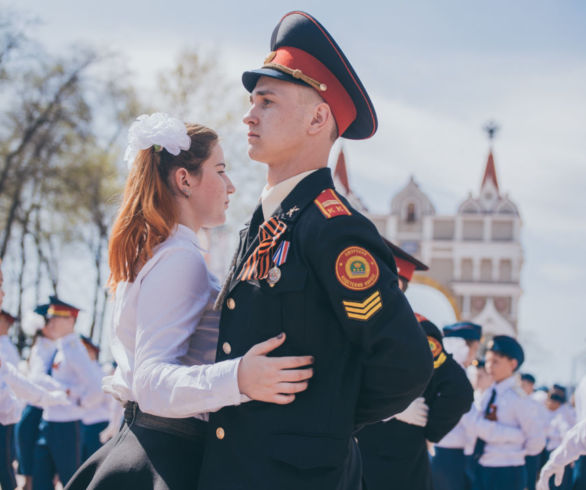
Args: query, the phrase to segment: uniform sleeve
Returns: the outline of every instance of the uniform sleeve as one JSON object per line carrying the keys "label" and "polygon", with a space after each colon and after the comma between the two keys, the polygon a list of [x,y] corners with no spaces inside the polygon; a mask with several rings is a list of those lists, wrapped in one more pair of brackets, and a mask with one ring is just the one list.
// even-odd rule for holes
{"label": "uniform sleeve", "polygon": [[465,372],[452,357],[448,356],[445,362],[435,370],[430,385],[426,390],[426,397],[429,408],[428,421],[424,431],[426,439],[433,442],[438,442],[457,425],[462,416],[468,412],[473,402],[473,390]]}
{"label": "uniform sleeve", "polygon": [[356,425],[376,422],[402,411],[417,397],[421,395],[429,380],[433,369],[432,355],[425,336],[416,319],[405,297],[398,287],[395,265],[390,251],[383,242],[374,225],[361,216],[354,215],[334,218],[325,222],[318,233],[313,232],[315,239],[307,253],[311,266],[324,288],[341,327],[349,339],[358,348],[362,361],[362,377],[356,412]]}
{"label": "uniform sleeve", "polygon": [[10,386],[4,383],[0,379],[0,423],[4,425],[9,425],[17,422],[20,418],[24,405],[22,401],[18,399],[10,387]]}
{"label": "uniform sleeve", "polygon": [[528,398],[523,398],[517,415],[522,430],[525,435],[525,440],[524,447],[526,454],[531,455],[539,454],[545,446],[546,442],[546,438],[542,420],[538,408],[537,404]]}
{"label": "uniform sleeve", "polygon": [[491,421],[484,418],[484,414],[481,412],[476,412],[476,416],[474,422],[474,432],[476,437],[482,439],[491,444],[517,444],[522,445],[524,442],[526,437],[522,429],[505,425],[496,421]]}
{"label": "uniform sleeve", "polygon": [[217,410],[226,405],[238,405],[241,400],[237,379],[237,375],[240,358],[223,361],[212,365],[184,366],[178,361],[188,351],[189,341],[209,302],[211,292],[205,263],[199,254],[186,249],[167,249],[162,257],[144,277],[141,283],[138,302],[133,392],[141,409],[146,412],[161,416],[180,418]]}
{"label": "uniform sleeve", "polygon": [[559,447],[552,452],[549,459],[551,465],[562,467],[567,465],[581,456],[586,454],[586,420],[583,420],[568,431]]}
{"label": "uniform sleeve", "polygon": [[79,400],[81,405],[86,408],[98,402],[101,398],[103,393],[101,386],[102,378],[101,374],[96,374],[93,361],[91,360],[87,351],[77,334],[73,333],[57,340],[58,347],[67,363],[75,370],[78,378],[81,382],[76,391],[76,396]]}
{"label": "uniform sleeve", "polygon": [[[31,381],[27,378],[16,368],[8,363],[2,363],[0,370],[4,380],[13,392],[15,396],[19,399],[36,406],[42,407],[55,404],[64,404],[65,393],[61,390],[61,386],[57,383],[46,388],[37,383]],[[61,401],[57,402],[58,398],[55,396],[58,392],[63,395],[60,399]],[[48,375],[47,378],[51,379]]]}

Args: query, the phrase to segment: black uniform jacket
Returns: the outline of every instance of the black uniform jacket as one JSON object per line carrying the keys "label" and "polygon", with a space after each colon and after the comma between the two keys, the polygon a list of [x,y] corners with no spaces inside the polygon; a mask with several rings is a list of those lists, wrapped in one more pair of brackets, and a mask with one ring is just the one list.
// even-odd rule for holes
{"label": "black uniform jacket", "polygon": [[288,227],[281,239],[291,242],[286,261],[280,268],[282,278],[271,287],[267,280],[238,281],[237,276],[246,259],[258,245],[257,229],[261,220],[258,209],[247,229],[243,230],[231,281],[223,301],[216,361],[243,356],[252,346],[284,331],[288,339],[273,355],[311,355],[315,356],[314,375],[306,391],[297,395],[294,403],[284,406],[254,401],[223,409],[210,416],[210,430],[198,489],[246,490],[337,489],[349,451],[352,434],[358,426],[380,420],[402,410],[424,390],[434,369],[427,341],[405,297],[399,289],[392,255],[372,223],[331,190],[324,194],[333,197],[319,205],[314,201],[323,191],[334,187],[329,168],[316,171],[302,180],[284,200],[275,213]]}
{"label": "black uniform jacket", "polygon": [[429,490],[433,489],[426,440],[437,443],[455,426],[463,415],[468,412],[473,402],[473,390],[465,372],[451,356],[443,351],[440,332],[431,322],[422,322],[422,326],[428,336],[431,348],[434,352],[434,373],[423,395],[429,408],[427,425],[422,427],[405,423],[395,419],[367,426],[358,433],[359,445],[363,462],[365,486],[367,490]]}

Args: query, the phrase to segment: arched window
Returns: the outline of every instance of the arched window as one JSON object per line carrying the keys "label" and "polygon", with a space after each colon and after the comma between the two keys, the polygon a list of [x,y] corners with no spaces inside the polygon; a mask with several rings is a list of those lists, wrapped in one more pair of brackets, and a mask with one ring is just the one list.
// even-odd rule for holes
{"label": "arched window", "polygon": [[409,203],[407,207],[407,211],[406,220],[407,223],[412,223],[416,222],[416,217],[415,204],[413,203]]}

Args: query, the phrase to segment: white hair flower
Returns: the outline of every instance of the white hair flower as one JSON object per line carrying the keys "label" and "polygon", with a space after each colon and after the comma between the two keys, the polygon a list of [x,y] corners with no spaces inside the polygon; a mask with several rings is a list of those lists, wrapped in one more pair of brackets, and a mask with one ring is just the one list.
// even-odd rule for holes
{"label": "white hair flower", "polygon": [[163,148],[173,155],[178,156],[181,150],[188,150],[191,144],[191,140],[187,133],[186,125],[180,120],[172,117],[165,113],[154,113],[150,115],[144,114],[138,117],[132,124],[129,129],[129,142],[124,157],[130,169],[139,151],[155,146]]}

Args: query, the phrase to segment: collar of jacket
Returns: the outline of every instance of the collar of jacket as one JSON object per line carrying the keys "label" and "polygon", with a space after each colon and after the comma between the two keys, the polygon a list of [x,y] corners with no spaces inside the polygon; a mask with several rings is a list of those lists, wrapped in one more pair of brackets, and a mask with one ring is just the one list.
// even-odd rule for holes
{"label": "collar of jacket", "polygon": [[334,184],[332,178],[330,168],[326,167],[317,170],[302,180],[297,185],[285,198],[277,208],[272,216],[276,216],[280,219],[288,224],[294,223],[299,217],[307,206],[312,203],[317,196],[324,190],[328,188],[334,188]]}

